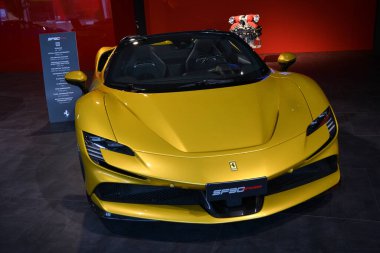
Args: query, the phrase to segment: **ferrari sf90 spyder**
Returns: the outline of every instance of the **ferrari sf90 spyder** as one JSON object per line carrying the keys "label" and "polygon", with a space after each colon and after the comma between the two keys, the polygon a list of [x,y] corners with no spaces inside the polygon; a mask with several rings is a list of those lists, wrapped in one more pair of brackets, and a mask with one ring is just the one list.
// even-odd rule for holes
{"label": "ferrari sf90 spyder", "polygon": [[[232,33],[213,31],[200,31],[142,36],[130,36],[123,39],[117,47],[105,47],[100,49],[96,57],[96,64],[93,82],[88,90],[84,84],[87,78],[84,73],[79,71],[69,72],[66,76],[67,82],[81,87],[85,94],[76,102],[75,117],[76,133],[86,191],[91,205],[103,218],[156,220],[191,223],[223,223],[253,219],[276,213],[310,199],[337,184],[340,178],[338,159],[337,122],[332,108],[320,87],[311,79],[301,74],[271,70],[244,41]],[[284,68],[296,60],[291,53],[280,54],[279,62]]]}

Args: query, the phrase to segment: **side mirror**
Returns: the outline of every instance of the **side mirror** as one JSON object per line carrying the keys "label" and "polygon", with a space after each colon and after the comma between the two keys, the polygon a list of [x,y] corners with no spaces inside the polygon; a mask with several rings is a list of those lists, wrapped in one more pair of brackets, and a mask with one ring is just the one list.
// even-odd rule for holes
{"label": "side mirror", "polygon": [[280,70],[283,71],[287,71],[287,70],[292,64],[296,62],[296,56],[294,54],[290,53],[281,53],[278,58],[277,62],[278,62],[280,66]]}
{"label": "side mirror", "polygon": [[70,84],[78,87],[82,90],[83,94],[87,93],[88,92],[88,88],[86,86],[87,77],[86,74],[81,71],[71,71],[66,74],[65,77],[66,82]]}

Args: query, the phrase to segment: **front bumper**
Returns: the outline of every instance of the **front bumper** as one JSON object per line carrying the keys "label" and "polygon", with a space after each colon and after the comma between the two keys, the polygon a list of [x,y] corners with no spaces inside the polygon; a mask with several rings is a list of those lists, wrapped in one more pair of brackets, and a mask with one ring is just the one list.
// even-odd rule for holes
{"label": "front bumper", "polygon": [[[161,198],[156,197],[152,199],[140,196],[142,198],[134,198],[127,194],[123,195],[121,189],[129,184],[112,183],[108,185],[122,186],[117,193],[105,190],[107,183],[99,185],[89,199],[91,204],[99,215],[104,218],[112,219],[153,220],[177,222],[209,224],[224,223],[240,221],[258,218],[270,215],[276,213],[303,202],[322,193],[337,184],[340,179],[340,172],[337,160],[337,156],[333,155],[301,168],[292,173],[287,173],[268,181],[268,193],[264,196],[257,197],[256,205],[251,211],[239,213],[239,210],[243,210],[244,206],[232,208],[231,211],[226,207],[223,212],[216,210],[213,205],[204,201],[204,191],[200,190],[179,190],[187,198],[179,198],[177,195],[170,199],[170,194],[165,194],[165,190],[160,193]],[[166,188],[170,191],[169,187],[156,187],[165,189]]]}
{"label": "front bumper", "polygon": [[337,184],[340,179],[340,173],[338,169],[336,172],[316,181],[285,191],[270,195],[265,196],[262,208],[259,212],[249,215],[226,218],[217,218],[212,216],[204,210],[201,206],[197,205],[172,206],[164,205],[153,205],[135,204],[103,201],[98,198],[96,194],[92,194],[91,201],[96,205],[99,210],[98,214],[105,218],[124,219],[129,219],[133,218],[142,219],[164,221],[188,223],[211,224],[234,222],[248,220],[267,216],[281,211],[303,202],[323,192]]}
{"label": "front bumper", "polygon": [[[209,207],[199,198],[193,196],[189,202],[176,203],[171,201],[152,203],[148,198],[145,202],[137,199],[131,199],[121,193],[107,195],[107,191],[99,191],[100,187],[107,184],[114,185],[136,185],[152,187],[172,188],[197,192],[201,195],[205,190],[205,184],[194,184],[182,181],[167,180],[150,177],[143,177],[130,173],[121,173],[121,171],[96,165],[82,151],[82,158],[84,163],[86,178],[86,188],[91,204],[101,217],[112,219],[136,219],[191,223],[213,224],[220,223],[235,222],[263,217],[276,213],[305,201],[327,190],[337,184],[340,179],[340,172],[338,162],[338,143],[336,137],[317,153],[311,148],[307,149],[308,143],[304,149],[309,152],[297,152],[294,147],[303,147],[302,142],[296,138],[291,146],[293,151],[292,156],[287,155],[291,147],[282,144],[265,156],[258,154],[243,154],[238,157],[243,162],[245,156],[255,155],[255,159],[249,158],[246,162],[253,161],[260,163],[259,159],[266,159],[266,161],[281,149],[281,162],[274,160],[275,164],[268,168],[264,172],[272,171],[267,175],[268,181],[268,193],[264,196],[260,196],[254,201],[255,205],[247,211],[242,208],[239,215],[239,208],[225,209],[225,213],[215,212],[213,206]],[[122,161],[129,167],[136,167],[136,157],[131,157]],[[307,175],[300,173],[304,168],[312,168],[312,173]],[[224,159],[223,156],[211,159]],[[312,167],[320,162],[321,166]],[[296,181],[293,177],[299,173]],[[229,175],[239,175],[231,172]],[[217,174],[213,178],[222,176]],[[328,159],[330,162],[322,163]],[[282,170],[278,165],[283,165]],[[172,158],[175,162],[178,158]],[[265,150],[261,152],[270,152]],[[227,181],[236,181],[232,179]]]}

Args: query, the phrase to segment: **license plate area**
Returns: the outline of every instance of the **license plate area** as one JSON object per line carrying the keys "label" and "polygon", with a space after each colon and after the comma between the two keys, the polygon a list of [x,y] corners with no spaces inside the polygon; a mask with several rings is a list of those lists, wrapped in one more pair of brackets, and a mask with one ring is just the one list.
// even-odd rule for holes
{"label": "license plate area", "polygon": [[240,181],[229,182],[221,183],[210,183],[206,185],[206,197],[208,201],[215,201],[226,200],[241,199],[247,197],[266,195],[267,191],[267,180],[266,176],[261,178],[258,178]]}

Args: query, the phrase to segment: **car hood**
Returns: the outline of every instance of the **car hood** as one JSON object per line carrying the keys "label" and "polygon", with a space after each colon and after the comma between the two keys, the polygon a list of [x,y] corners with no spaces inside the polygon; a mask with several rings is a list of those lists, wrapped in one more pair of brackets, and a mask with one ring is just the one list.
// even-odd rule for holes
{"label": "car hood", "polygon": [[118,142],[125,144],[138,151],[161,153],[184,153],[215,152],[273,145],[294,137],[305,131],[307,126],[311,119],[307,105],[300,91],[296,85],[286,78],[276,78],[272,76],[256,83],[231,87],[190,91],[144,94],[117,90],[105,95],[105,103],[110,122],[116,138]]}

